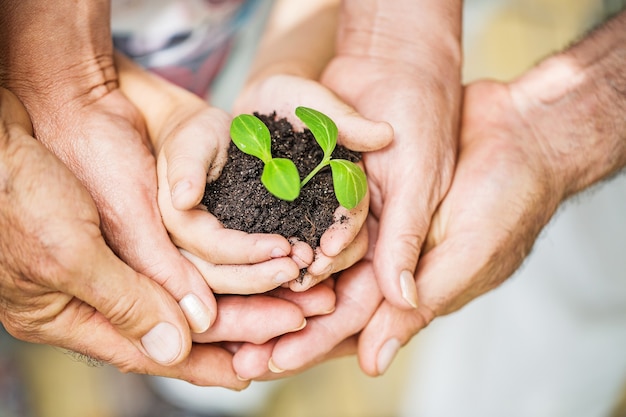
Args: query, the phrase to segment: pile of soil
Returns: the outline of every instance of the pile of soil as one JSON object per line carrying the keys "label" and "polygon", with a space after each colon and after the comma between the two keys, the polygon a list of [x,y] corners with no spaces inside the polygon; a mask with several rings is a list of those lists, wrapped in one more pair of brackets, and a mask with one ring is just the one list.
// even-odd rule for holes
{"label": "pile of soil", "polygon": [[[215,181],[207,185],[202,203],[220,220],[225,227],[252,233],[276,233],[288,238],[294,237],[306,242],[313,248],[318,247],[322,233],[334,222],[333,215],[339,204],[334,194],[330,167],[326,167],[313,177],[302,189],[299,197],[293,202],[283,201],[270,194],[260,181],[264,163],[257,158],[243,153],[231,142],[228,160],[219,178]],[[308,128],[301,132],[295,131],[290,123],[284,118],[277,118],[275,114],[263,115],[254,113],[269,129],[272,140],[272,156],[277,157],[290,158],[295,164],[302,179],[323,159],[323,152]],[[331,157],[358,162],[362,156],[358,153],[351,151],[338,144]]]}

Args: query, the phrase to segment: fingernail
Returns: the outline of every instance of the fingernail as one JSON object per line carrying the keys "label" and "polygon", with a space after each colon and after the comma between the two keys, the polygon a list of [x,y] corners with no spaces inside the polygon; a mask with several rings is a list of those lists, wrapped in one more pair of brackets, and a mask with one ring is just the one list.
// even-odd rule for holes
{"label": "fingernail", "polygon": [[292,255],[291,257],[294,262],[295,262],[299,269],[303,269],[308,267],[310,264],[306,262],[299,257],[295,255]]}
{"label": "fingernail", "polygon": [[271,251],[271,255],[270,253],[271,258],[279,258],[284,257],[288,255],[283,249],[279,248],[275,248]]}
{"label": "fingernail", "polygon": [[301,330],[305,328],[307,324],[307,322],[306,317],[301,324],[296,328],[291,331],[294,332]]}
{"label": "fingernail", "polygon": [[315,275],[320,276],[328,275],[332,272],[333,266],[333,265],[334,264],[330,263],[329,264],[322,268],[323,267],[318,267],[322,269],[320,272],[315,274]]}
{"label": "fingernail", "polygon": [[411,271],[403,270],[400,275],[400,283],[402,296],[404,299],[411,307],[416,308],[418,307],[418,301],[417,290],[414,277]]}
{"label": "fingernail", "polygon": [[236,374],[236,377],[239,381],[246,382],[250,381],[250,379],[242,377],[238,374]]}
{"label": "fingernail", "polygon": [[379,375],[384,374],[387,370],[398,352],[401,346],[400,342],[396,338],[390,339],[383,345],[378,354],[377,361],[377,368]]}
{"label": "fingernail", "polygon": [[336,306],[331,306],[333,307],[329,310],[325,311],[319,314],[322,315],[327,315],[331,314],[336,310]]}
{"label": "fingernail", "polygon": [[181,181],[174,185],[174,186],[171,192],[172,197],[174,198],[178,195],[185,192],[191,188],[191,182],[187,180],[183,181]]}
{"label": "fingernail", "polygon": [[270,358],[270,360],[268,362],[268,369],[273,373],[279,374],[284,372],[284,370],[277,367],[274,363],[272,358]]}
{"label": "fingernail", "polygon": [[191,328],[194,333],[203,333],[211,326],[211,317],[209,308],[194,294],[187,294],[179,303],[179,304],[186,317]]}
{"label": "fingernail", "polygon": [[175,360],[179,355],[181,350],[182,344],[181,336],[177,328],[172,324],[165,322],[161,322],[151,329],[147,334],[142,337],[141,341],[144,348],[150,357],[157,362],[164,364],[168,364]]}
{"label": "fingernail", "polygon": [[275,275],[274,278],[274,283],[278,285],[291,281],[294,278],[290,276],[286,273],[287,272],[281,271]]}

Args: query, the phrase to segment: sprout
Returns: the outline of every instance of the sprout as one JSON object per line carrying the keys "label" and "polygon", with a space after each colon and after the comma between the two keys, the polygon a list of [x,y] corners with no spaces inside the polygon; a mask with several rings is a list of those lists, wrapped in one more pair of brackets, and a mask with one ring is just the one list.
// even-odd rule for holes
{"label": "sprout", "polygon": [[351,209],[357,206],[366,193],[367,189],[367,180],[365,174],[359,166],[348,160],[331,158],[332,153],[336,146],[338,133],[337,126],[329,117],[318,111],[304,107],[298,107],[295,112],[312,133],[324,154],[322,161],[301,181],[297,168],[291,160],[284,158],[273,158],[271,152],[271,136],[269,130],[262,121],[253,115],[243,114],[234,118],[231,125],[230,134],[234,143],[242,152],[259,158],[264,164],[261,181],[270,193],[278,198],[288,201],[293,201],[299,196],[300,190],[305,185],[324,167],[330,165],[332,174],[334,191],[339,203],[346,208]]}

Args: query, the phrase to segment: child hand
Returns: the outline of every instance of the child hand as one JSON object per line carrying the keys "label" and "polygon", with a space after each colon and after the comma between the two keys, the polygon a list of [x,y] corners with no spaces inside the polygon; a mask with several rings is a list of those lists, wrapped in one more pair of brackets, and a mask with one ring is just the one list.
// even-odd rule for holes
{"label": "child hand", "polygon": [[[277,116],[286,118],[296,129],[302,130],[305,126],[294,114],[294,109],[299,106],[311,107],[323,112],[334,120],[339,129],[338,143],[356,151],[367,152],[385,147],[392,140],[393,132],[388,124],[381,122],[374,122],[364,119],[351,108],[343,103],[332,93],[316,81],[290,75],[274,75],[253,82],[248,85],[235,104],[235,114],[257,112],[263,114],[269,114],[276,112]],[[339,206],[334,217],[337,221],[322,235],[319,248],[311,248],[315,255],[309,259],[303,259],[305,263],[310,263],[305,274],[301,279],[290,282],[289,287],[295,291],[304,291],[334,273],[345,269],[361,259],[367,249],[368,240],[367,231],[362,227],[368,214],[369,202],[369,192],[352,211]]]}

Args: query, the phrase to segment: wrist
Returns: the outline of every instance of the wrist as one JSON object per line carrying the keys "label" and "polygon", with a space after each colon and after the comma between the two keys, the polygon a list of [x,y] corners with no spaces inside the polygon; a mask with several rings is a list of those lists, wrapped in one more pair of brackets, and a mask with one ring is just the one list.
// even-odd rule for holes
{"label": "wrist", "polygon": [[58,108],[71,101],[96,99],[116,88],[116,75],[113,63],[109,16],[109,2],[105,0],[95,0],[87,2],[34,0],[21,0],[17,2],[4,2],[0,8],[3,21],[0,30],[0,81],[16,93],[35,117],[37,108],[46,104]]}
{"label": "wrist", "polygon": [[[461,36],[462,0],[445,0],[430,2],[417,2],[413,0],[400,0],[392,2],[381,0],[345,0],[342,7],[337,46],[337,55],[347,55],[385,63],[393,62],[395,67],[402,64],[420,73],[427,72],[440,75],[453,71],[460,77],[462,58]],[[419,24],[415,24],[416,16],[419,17]]]}
{"label": "wrist", "polygon": [[626,22],[626,12],[608,23],[581,42],[563,53],[553,56],[511,84],[511,94],[518,110],[535,134],[546,156],[546,163],[550,165],[555,180],[560,183],[563,199],[617,172],[626,165],[626,74],[624,70],[626,63],[626,34],[622,31]]}

